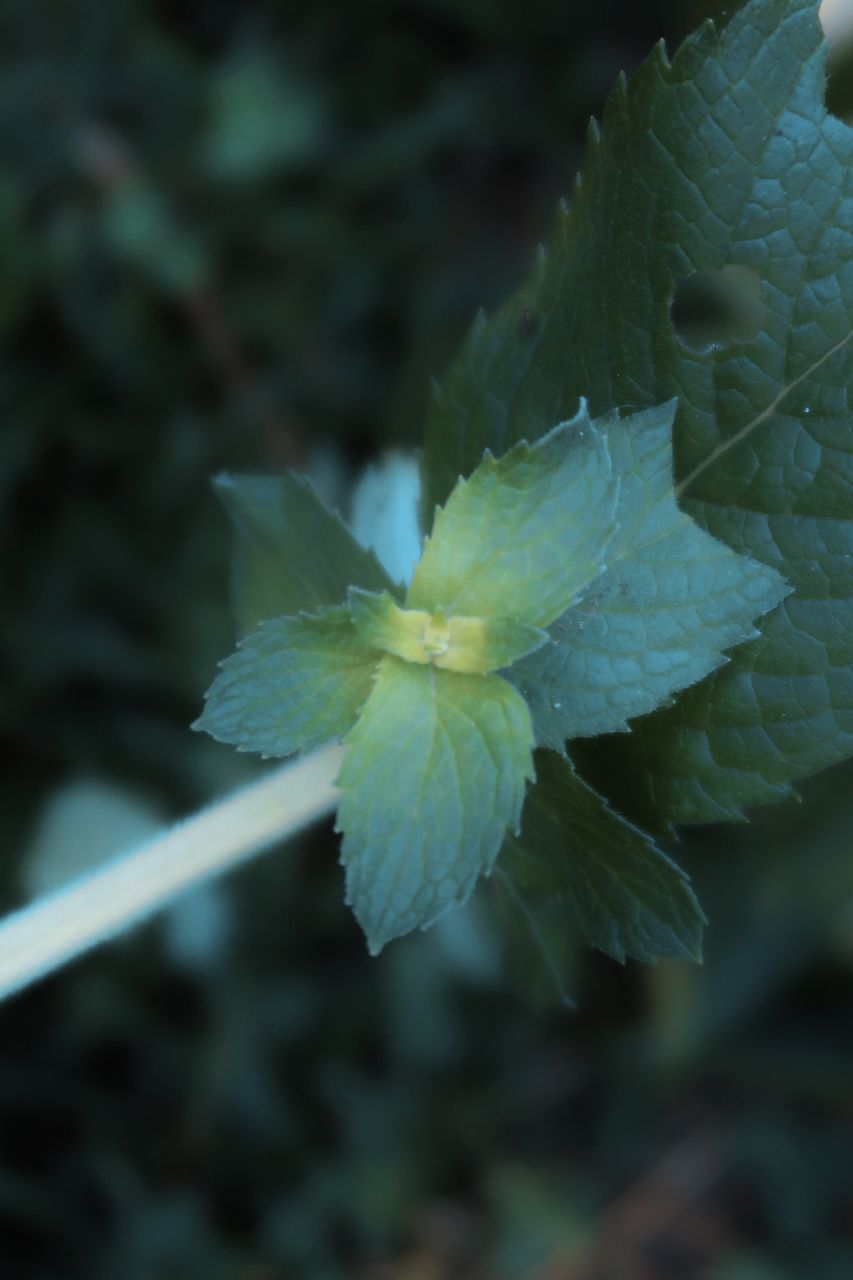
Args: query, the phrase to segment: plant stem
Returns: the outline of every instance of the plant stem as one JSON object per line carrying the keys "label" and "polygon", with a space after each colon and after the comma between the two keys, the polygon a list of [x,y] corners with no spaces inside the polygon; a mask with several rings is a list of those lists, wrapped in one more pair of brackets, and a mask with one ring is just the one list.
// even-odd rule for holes
{"label": "plant stem", "polygon": [[235,866],[334,810],[339,796],[334,784],[342,758],[342,747],[330,745],[281,768],[98,869],[0,920],[0,1000],[37,980],[164,907],[190,886]]}

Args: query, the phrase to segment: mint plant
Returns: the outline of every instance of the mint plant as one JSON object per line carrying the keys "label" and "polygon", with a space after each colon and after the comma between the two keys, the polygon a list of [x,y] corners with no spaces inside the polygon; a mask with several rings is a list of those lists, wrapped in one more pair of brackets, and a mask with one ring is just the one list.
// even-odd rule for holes
{"label": "mint plant", "polygon": [[[652,709],[723,662],[725,649],[756,636],[752,621],[778,604],[788,590],[777,571],[740,555],[704,532],[676,507],[672,485],[671,435],[675,404],[640,414],[592,421],[586,406],[531,446],[522,441],[496,461],[488,451],[469,479],[460,479],[436,519],[402,604],[390,583],[379,593],[359,584],[376,585],[378,569],[305,485],[288,476],[280,486],[281,511],[292,513],[301,502],[316,541],[305,544],[300,560],[316,610],[274,618],[251,630],[211,688],[199,727],[242,750],[283,757],[338,736],[348,748],[340,778],[339,822],[349,898],[373,951],[466,899],[481,875],[490,873],[508,836],[510,865],[523,885],[547,848],[558,867],[561,840],[572,841],[573,816],[563,797],[587,809],[608,853],[640,852],[634,874],[667,887],[658,904],[657,926],[627,927],[643,889],[635,889],[622,931],[584,920],[587,935],[617,954],[655,955],[695,949],[700,912],[679,872],[645,839],[618,818],[570,768],[565,740],[588,733],[626,729],[629,718]],[[531,801],[534,828],[519,829],[527,785],[535,779],[534,744],[560,754],[544,767],[549,784]],[[245,519],[261,486],[231,478],[223,488]],[[312,550],[338,546],[326,561],[358,575],[356,586],[312,566]],[[278,605],[308,603],[295,583],[280,579]],[[591,880],[612,874],[598,856]]]}
{"label": "mint plant", "polygon": [[[226,478],[219,486],[238,528],[235,598],[243,640],[214,683],[198,726],[241,750],[282,757],[340,738],[345,747],[338,818],[349,900],[374,950],[461,902],[496,865],[528,907],[558,897],[587,941],[618,958],[699,957],[703,917],[686,877],[652,838],[679,823],[741,820],[746,806],[789,796],[794,782],[851,754],[853,747],[852,435],[848,404],[853,296],[852,134],[824,108],[825,53],[815,0],[753,0],[720,32],[708,22],[670,60],[661,44],[630,82],[620,81],[589,141],[590,158],[530,279],[491,320],[480,317],[432,402],[424,454],[425,522],[432,528],[407,590],[392,581],[300,479]],[[678,332],[674,308],[686,290],[702,295],[708,280],[735,316],[732,324],[706,317],[697,343]]]}

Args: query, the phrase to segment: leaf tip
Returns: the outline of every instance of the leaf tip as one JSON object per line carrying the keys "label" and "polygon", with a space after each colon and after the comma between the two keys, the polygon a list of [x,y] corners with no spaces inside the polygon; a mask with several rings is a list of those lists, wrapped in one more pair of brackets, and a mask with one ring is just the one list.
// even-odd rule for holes
{"label": "leaf tip", "polygon": [[669,56],[667,44],[665,39],[660,39],[654,47],[652,53],[652,57],[660,70],[668,73],[672,68],[672,64]]}

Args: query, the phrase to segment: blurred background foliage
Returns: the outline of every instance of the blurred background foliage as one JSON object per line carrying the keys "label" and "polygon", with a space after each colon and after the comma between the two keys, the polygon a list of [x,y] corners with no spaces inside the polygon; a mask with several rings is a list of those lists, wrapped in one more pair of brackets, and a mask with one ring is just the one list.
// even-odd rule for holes
{"label": "blurred background foliage", "polygon": [[[253,775],[256,765],[187,731],[232,631],[227,609],[228,533],[207,481],[218,469],[302,468],[342,503],[358,470],[387,450],[418,446],[430,376],[441,371],[477,307],[495,305],[519,279],[581,160],[585,125],[621,68],[632,69],[661,33],[675,42],[716,6],[697,0],[600,0],[595,6],[540,0],[112,0],[0,0],[0,446],[3,904],[8,908]],[[499,1279],[549,1280],[845,1280],[853,1274],[853,772],[842,768],[804,788],[804,805],[759,814],[749,829],[700,831],[681,847],[711,919],[705,968],[624,969],[579,949],[558,909],[543,938],[547,961],[519,919],[501,917],[488,897],[371,961],[344,906],[331,827],[321,827],[0,1009],[0,1275],[15,1280]],[[840,114],[853,99],[843,59],[831,87]]]}

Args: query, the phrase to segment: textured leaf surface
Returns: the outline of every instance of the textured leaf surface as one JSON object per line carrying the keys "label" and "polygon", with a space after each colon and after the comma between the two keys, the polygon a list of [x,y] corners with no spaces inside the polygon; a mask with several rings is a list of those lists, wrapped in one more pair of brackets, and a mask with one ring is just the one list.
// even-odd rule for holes
{"label": "textured leaf surface", "polygon": [[618,488],[613,479],[606,444],[590,421],[585,405],[572,421],[562,423],[533,446],[521,442],[497,459],[487,453],[468,480],[460,480],[443,509],[438,510],[432,531],[414,575],[407,600],[408,608],[478,617],[510,616],[535,627],[545,626],[565,611],[569,604],[600,572],[604,554],[614,530]]}
{"label": "textured leaf surface", "polygon": [[532,777],[532,731],[528,709],[518,693],[500,676],[469,676],[405,662],[390,656],[383,658],[372,694],[346,742],[348,749],[338,782],[342,792],[337,824],[343,832],[342,859],[347,869],[347,898],[367,936],[371,951],[377,953],[390,939],[431,923],[449,907],[466,899],[480,876],[490,872],[507,831],[518,826],[527,781]]}
{"label": "textured leaf surface", "polygon": [[486,674],[508,666],[548,642],[548,633],[510,618],[444,617],[420,611],[401,609],[388,594],[367,593],[353,588],[349,597],[350,608],[358,634],[364,642],[407,661],[469,674]]}
{"label": "textured leaf surface", "polygon": [[571,906],[574,924],[587,942],[623,962],[628,955],[648,963],[664,957],[700,959],[704,918],[686,875],[649,838],[610,809],[606,802],[575,773],[568,762],[551,752],[539,752],[536,757],[537,786],[528,794],[520,837],[508,836],[499,865],[512,879],[514,890],[532,913],[557,898]]}
{"label": "textured leaf surface", "polygon": [[[625,764],[626,739],[596,748],[596,770],[604,785],[622,784],[619,800],[681,822],[738,817],[744,805],[784,797],[793,782],[853,752],[853,427],[847,395],[853,372],[853,134],[824,107],[824,53],[816,0],[753,0],[719,35],[709,23],[685,43],[671,63],[660,46],[628,85],[620,83],[590,141],[591,154],[573,199],[533,277],[492,321],[478,323],[431,409],[426,466],[433,500],[441,501],[461,474],[470,474],[486,446],[498,452],[549,429],[587,395],[594,413],[643,408],[679,397],[674,448],[684,507],[705,529],[735,549],[778,569],[796,592],[763,623],[761,639],[736,651],[731,662],[668,708],[638,723]],[[755,340],[690,351],[675,334],[669,308],[678,284],[696,272],[721,271],[731,265],[757,275],[763,316]]]}
{"label": "textured leaf surface", "polygon": [[240,643],[236,652],[222,663],[222,670],[207,694],[205,711],[193,727],[204,730],[220,741],[270,757],[281,757],[316,746],[348,732],[371,693],[373,676],[382,654],[364,644],[358,637],[347,607],[336,607],[314,616],[283,617],[267,622]]}
{"label": "textured leaf surface", "polygon": [[327,509],[307,481],[290,472],[276,477],[223,474],[215,479],[216,490],[229,512],[235,532],[232,584],[234,609],[241,632],[248,635],[261,621],[342,604],[352,584],[377,592],[393,586],[373,554],[357,543],[336,514]]}
{"label": "textured leaf surface", "polygon": [[759,634],[751,623],[778,603],[789,590],[775,570],[741,556],[703,531],[677,505],[673,492],[672,427],[676,406],[671,403],[622,420],[616,414],[596,424],[607,442],[615,478],[619,481],[618,528],[608,548],[606,568],[581,601],[550,627],[551,643],[517,664],[510,675],[532,709],[538,744],[561,751],[566,739],[626,730],[628,719],[647,714],[724,662],[725,651]]}

